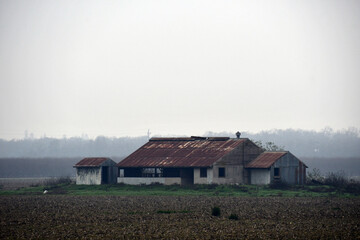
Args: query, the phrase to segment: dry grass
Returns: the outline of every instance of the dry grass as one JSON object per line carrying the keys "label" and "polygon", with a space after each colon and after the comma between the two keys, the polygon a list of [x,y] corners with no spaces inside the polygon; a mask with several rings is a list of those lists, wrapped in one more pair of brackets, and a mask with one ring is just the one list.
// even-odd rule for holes
{"label": "dry grass", "polygon": [[38,186],[50,186],[55,185],[61,183],[69,183],[74,182],[74,178],[68,177],[51,177],[53,178],[47,177],[49,178],[0,178],[0,185],[2,190],[13,190],[27,187]]}
{"label": "dry grass", "polygon": [[46,181],[50,178],[0,178],[0,185],[1,185],[3,190],[13,190],[21,188],[28,187],[36,185],[43,185],[45,181]]}

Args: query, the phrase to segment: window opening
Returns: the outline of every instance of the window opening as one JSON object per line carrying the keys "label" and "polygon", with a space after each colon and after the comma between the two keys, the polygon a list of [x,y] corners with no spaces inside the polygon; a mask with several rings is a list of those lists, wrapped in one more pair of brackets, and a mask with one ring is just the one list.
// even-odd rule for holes
{"label": "window opening", "polygon": [[225,177],[225,168],[219,168],[219,177]]}
{"label": "window opening", "polygon": [[200,168],[200,178],[206,178],[207,176],[207,168]]}

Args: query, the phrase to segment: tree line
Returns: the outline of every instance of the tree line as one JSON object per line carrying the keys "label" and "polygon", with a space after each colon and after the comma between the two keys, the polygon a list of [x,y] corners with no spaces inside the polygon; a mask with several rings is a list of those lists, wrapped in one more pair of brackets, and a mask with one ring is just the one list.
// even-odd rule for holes
{"label": "tree line", "polygon": [[[332,158],[347,158],[360,157],[360,130],[356,128],[351,128],[335,131],[328,127],[320,131],[294,129],[262,131],[258,133],[243,132],[240,136],[249,138],[259,145],[263,145],[263,147],[269,150],[286,150],[290,151],[295,155],[299,157]],[[234,134],[226,132],[219,133],[207,132],[206,136],[226,136],[233,137]]]}
{"label": "tree line", "polygon": [[[148,141],[148,136],[132,137],[110,137],[100,136],[94,139],[87,139],[79,137],[64,138],[60,139],[44,137],[39,139],[0,140],[0,158],[22,158],[27,157],[36,158],[51,157],[49,158],[102,156],[113,157],[123,157],[128,155],[144,144]],[[345,158],[360,157],[360,131],[356,128],[351,128],[339,131],[335,131],[330,128],[326,128],[321,131],[315,131],[294,129],[263,131],[258,133],[242,132],[241,137],[249,138],[258,144],[269,149],[278,150],[288,150],[298,157],[315,157],[319,158],[324,157],[329,158],[340,157]],[[235,133],[223,132],[216,133],[212,132],[207,132],[202,136],[227,136],[235,138]]]}

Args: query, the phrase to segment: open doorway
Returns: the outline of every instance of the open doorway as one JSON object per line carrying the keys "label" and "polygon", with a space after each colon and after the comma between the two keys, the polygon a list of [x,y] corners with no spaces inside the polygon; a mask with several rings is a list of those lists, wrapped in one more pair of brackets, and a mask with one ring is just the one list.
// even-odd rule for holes
{"label": "open doorway", "polygon": [[185,169],[181,169],[180,172],[181,181],[181,185],[190,185],[194,184],[194,170],[191,168],[183,168]]}
{"label": "open doorway", "polygon": [[108,184],[109,182],[109,167],[105,166],[103,166],[102,169],[102,178],[101,180],[102,184]]}

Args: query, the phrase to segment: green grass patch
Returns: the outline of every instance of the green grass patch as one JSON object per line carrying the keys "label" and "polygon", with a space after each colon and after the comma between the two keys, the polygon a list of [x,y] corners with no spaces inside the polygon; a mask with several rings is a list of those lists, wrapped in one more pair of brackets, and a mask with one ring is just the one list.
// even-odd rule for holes
{"label": "green grass patch", "polygon": [[[52,186],[41,186],[22,188],[15,190],[6,190],[0,189],[0,195],[48,195],[56,194],[77,195],[90,195],[94,196],[99,195],[126,196],[211,196],[260,197],[354,197],[360,195],[349,192],[347,192],[343,189],[323,185],[311,186],[290,186],[285,189],[279,189],[268,186],[242,185],[199,185],[185,186],[173,185],[169,186],[163,185],[146,185],[138,186],[121,184],[105,185],[78,185],[65,183]],[[44,190],[49,191],[45,194],[44,194]]]}

